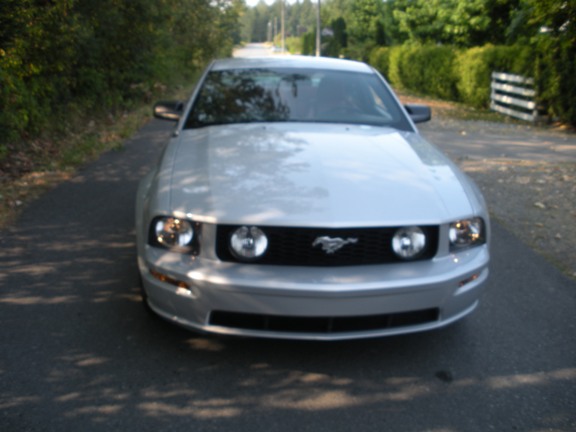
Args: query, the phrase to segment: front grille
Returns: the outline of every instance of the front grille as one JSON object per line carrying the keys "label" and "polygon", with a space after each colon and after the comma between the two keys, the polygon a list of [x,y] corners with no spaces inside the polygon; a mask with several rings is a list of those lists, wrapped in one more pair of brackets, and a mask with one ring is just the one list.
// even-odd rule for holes
{"label": "front grille", "polygon": [[[404,261],[393,252],[391,244],[392,238],[398,227],[371,228],[348,228],[342,229],[266,227],[258,227],[266,233],[269,242],[268,249],[264,256],[257,260],[255,264],[305,266],[343,266],[381,264],[399,262]],[[230,252],[229,241],[232,234],[239,226],[233,225],[219,225],[217,231],[216,252],[219,259],[228,262],[237,262],[236,257]],[[420,226],[427,238],[427,244],[425,250],[416,258],[410,261],[431,259],[437,253],[438,243],[438,226]],[[357,239],[357,241],[348,243],[333,253],[328,253],[322,249],[321,245],[312,246],[317,238],[325,236],[332,238],[351,239]]]}
{"label": "front grille", "polygon": [[209,321],[211,325],[247,330],[280,332],[329,334],[380,330],[426,324],[437,321],[439,317],[439,310],[434,308],[416,311],[388,314],[364,316],[336,317],[295,317],[216,311],[211,312]]}

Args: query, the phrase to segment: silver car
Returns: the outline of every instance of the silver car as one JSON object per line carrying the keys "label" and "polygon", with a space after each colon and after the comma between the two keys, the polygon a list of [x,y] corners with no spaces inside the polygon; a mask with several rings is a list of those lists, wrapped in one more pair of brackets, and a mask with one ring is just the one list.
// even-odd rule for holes
{"label": "silver car", "polygon": [[154,109],[156,117],[178,122],[157,166],[141,182],[137,197],[136,219],[139,268],[146,305],[160,316],[186,328],[220,334],[293,339],[336,340],[392,335],[442,328],[475,310],[489,271],[489,221],[485,203],[477,187],[435,147],[419,134],[414,123],[430,120],[430,108],[419,105],[402,106],[382,76],[367,64],[344,60],[289,56],[281,57],[217,60],[208,67],[187,103],[159,102]]}

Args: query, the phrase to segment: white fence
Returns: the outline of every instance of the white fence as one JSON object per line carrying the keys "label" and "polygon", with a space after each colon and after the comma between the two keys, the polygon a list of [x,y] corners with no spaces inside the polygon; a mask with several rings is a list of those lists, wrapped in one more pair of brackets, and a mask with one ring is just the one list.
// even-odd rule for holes
{"label": "white fence", "polygon": [[534,89],[534,79],[521,76],[498,72],[492,72],[491,95],[491,109],[504,114],[532,122],[536,121],[538,113],[535,100],[536,92]]}

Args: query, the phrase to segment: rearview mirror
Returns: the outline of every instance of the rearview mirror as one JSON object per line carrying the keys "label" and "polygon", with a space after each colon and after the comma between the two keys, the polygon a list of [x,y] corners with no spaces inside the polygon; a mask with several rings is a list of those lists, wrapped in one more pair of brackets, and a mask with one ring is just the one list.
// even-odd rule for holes
{"label": "rearview mirror", "polygon": [[159,101],[154,106],[153,113],[154,117],[159,119],[173,121],[178,121],[182,114],[184,107],[184,103],[180,101]]}
{"label": "rearview mirror", "polygon": [[414,123],[421,123],[426,122],[431,120],[431,111],[430,107],[426,105],[412,104],[403,105]]}

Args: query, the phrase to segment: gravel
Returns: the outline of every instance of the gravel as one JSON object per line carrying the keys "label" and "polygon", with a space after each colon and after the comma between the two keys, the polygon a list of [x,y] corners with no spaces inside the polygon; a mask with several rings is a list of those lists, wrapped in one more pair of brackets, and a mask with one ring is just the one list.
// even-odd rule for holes
{"label": "gravel", "polygon": [[493,218],[510,230],[525,243],[543,255],[570,277],[576,278],[576,134],[568,132],[525,125],[458,120],[440,117],[420,126],[421,133],[440,147],[459,164],[464,171],[474,179],[483,192]]}

